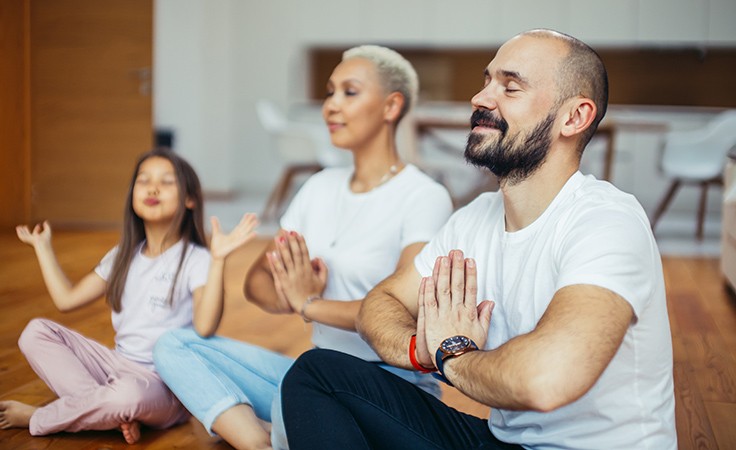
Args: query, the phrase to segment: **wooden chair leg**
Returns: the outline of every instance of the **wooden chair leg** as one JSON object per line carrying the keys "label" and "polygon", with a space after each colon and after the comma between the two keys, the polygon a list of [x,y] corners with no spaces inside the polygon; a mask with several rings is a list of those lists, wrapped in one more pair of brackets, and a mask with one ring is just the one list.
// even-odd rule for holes
{"label": "wooden chair leg", "polygon": [[281,213],[284,201],[285,201],[291,188],[295,175],[299,172],[299,168],[295,166],[290,166],[292,167],[287,168],[283,178],[284,181],[282,185],[278,195],[275,201],[274,210],[275,218],[278,219]]}
{"label": "wooden chair leg", "polygon": [[657,208],[654,215],[651,223],[651,227],[653,232],[659,220],[669,205],[676,192],[680,188],[681,180],[675,179],[671,184],[665,196],[660,203]]}
{"label": "wooden chair leg", "polygon": [[698,219],[696,233],[696,238],[698,241],[702,241],[704,236],[704,226],[705,214],[707,202],[707,193],[710,182],[705,181],[700,183],[701,190],[698,211]]}
{"label": "wooden chair leg", "polygon": [[279,181],[271,193],[260,219],[264,221],[270,218],[278,219],[280,215],[283,205],[287,198],[291,188],[294,178],[297,174],[304,173],[312,174],[324,169],[320,164],[301,164],[286,167]]}
{"label": "wooden chair leg", "polygon": [[278,214],[278,205],[284,194],[283,193],[290,182],[288,171],[283,173],[274,187],[267,201],[261,216],[261,221],[265,221],[273,217],[274,219]]}

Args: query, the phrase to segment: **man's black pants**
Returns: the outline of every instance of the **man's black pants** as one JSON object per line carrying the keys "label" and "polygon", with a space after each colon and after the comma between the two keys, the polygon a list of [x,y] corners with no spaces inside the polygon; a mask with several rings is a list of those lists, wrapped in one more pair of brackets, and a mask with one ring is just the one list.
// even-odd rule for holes
{"label": "man's black pants", "polygon": [[329,350],[315,349],[307,352],[298,358],[283,380],[281,393],[283,413],[290,450],[311,449],[319,450],[338,449],[378,449],[383,450],[456,449],[460,450],[481,449],[517,450],[523,447],[498,441],[491,433],[486,420],[459,412],[410,383],[373,364],[343,353]]}

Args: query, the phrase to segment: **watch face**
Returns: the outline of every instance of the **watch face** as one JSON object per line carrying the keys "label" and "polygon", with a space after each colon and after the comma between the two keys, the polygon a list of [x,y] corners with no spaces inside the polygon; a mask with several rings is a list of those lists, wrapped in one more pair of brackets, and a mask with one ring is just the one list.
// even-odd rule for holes
{"label": "watch face", "polygon": [[441,348],[443,352],[452,354],[460,350],[468,348],[471,344],[470,339],[464,336],[454,336],[444,340],[441,344]]}

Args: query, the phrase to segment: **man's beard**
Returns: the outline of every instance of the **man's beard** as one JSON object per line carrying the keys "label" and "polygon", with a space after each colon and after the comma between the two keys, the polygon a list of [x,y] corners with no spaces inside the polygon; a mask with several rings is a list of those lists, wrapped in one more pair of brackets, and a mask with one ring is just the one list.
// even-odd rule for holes
{"label": "man's beard", "polygon": [[[500,135],[493,139],[482,133],[470,133],[468,139],[464,155],[467,161],[475,166],[489,169],[500,180],[516,184],[526,179],[534,173],[544,162],[551,146],[551,129],[554,122],[553,111],[523,138],[518,131],[514,136],[507,136],[508,124],[504,119],[494,117],[490,111],[480,109],[473,112],[471,119],[471,126],[482,125],[492,125],[499,130]],[[486,138],[490,141],[484,146]]]}

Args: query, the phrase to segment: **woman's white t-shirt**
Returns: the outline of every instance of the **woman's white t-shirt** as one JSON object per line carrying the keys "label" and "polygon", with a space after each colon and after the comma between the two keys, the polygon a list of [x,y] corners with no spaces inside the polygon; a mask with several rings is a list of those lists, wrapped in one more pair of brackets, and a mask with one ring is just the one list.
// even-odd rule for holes
{"label": "woman's white t-shirt", "polygon": [[[349,185],[353,172],[352,167],[326,169],[310,177],[295,197],[281,220],[281,228],[299,232],[304,236],[312,258],[321,257],[328,267],[328,278],[324,298],[346,301],[363,299],[369,290],[394,272],[403,249],[410,244],[429,241],[445,222],[452,211],[452,203],[447,190],[412,165],[407,165],[402,171],[385,183],[366,193],[357,194],[350,191]],[[356,333],[314,322],[312,343],[317,347],[341,351],[369,361],[380,361],[379,357]]]}

